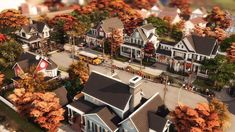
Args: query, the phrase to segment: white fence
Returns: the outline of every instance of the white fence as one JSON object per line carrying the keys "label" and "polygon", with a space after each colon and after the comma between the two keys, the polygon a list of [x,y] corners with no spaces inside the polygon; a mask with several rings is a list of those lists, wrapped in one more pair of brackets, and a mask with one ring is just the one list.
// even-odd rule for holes
{"label": "white fence", "polygon": [[14,110],[17,111],[16,107],[10,102],[1,96],[0,95],[0,100],[8,106]]}

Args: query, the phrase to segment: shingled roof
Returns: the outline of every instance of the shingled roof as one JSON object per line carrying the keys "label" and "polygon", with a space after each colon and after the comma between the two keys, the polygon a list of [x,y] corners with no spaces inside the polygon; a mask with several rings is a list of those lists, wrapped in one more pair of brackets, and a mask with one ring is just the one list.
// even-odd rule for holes
{"label": "shingled roof", "polygon": [[88,115],[91,114],[97,114],[102,120],[111,130],[111,131],[115,131],[118,127],[118,123],[121,122],[121,119],[111,110],[107,107],[106,106],[102,107],[104,106],[100,107],[90,112]]}
{"label": "shingled roof", "polygon": [[157,132],[162,132],[164,129],[168,121],[168,120],[158,115],[153,112],[148,112],[148,116],[149,128],[156,131]]}
{"label": "shingled roof", "polygon": [[[204,55],[211,55],[213,51],[217,51],[218,48],[216,41],[216,39],[209,37],[203,37],[195,35],[189,35],[191,36],[187,36],[186,38],[191,45],[194,49],[196,53]],[[215,49],[216,47],[217,49]]]}
{"label": "shingled roof", "polygon": [[[18,64],[24,72],[28,71],[31,66],[37,66],[41,60],[41,58],[37,59],[36,58],[37,55],[30,52],[25,52],[21,54],[17,60],[16,64]],[[49,62],[49,64],[47,68],[47,70],[51,70],[57,68],[57,66],[51,59],[47,59],[47,62]]]}
{"label": "shingled roof", "polygon": [[36,31],[40,33],[44,30],[42,29],[47,25],[45,23],[41,22],[39,22],[33,21],[33,24],[26,25],[22,27],[25,32],[28,33],[32,30],[30,29],[34,29]]}
{"label": "shingled roof", "polygon": [[101,74],[94,72],[93,71],[90,75],[88,80],[84,88],[83,93],[93,97],[102,101],[106,103],[106,105],[114,106],[115,107],[121,110],[124,110],[131,96],[129,89],[130,89],[128,85],[118,80]]}
{"label": "shingled roof", "polygon": [[110,18],[102,21],[101,27],[103,28],[104,32],[108,33],[112,32],[112,29],[123,29],[124,27],[122,21],[117,17],[112,17],[114,18]]}

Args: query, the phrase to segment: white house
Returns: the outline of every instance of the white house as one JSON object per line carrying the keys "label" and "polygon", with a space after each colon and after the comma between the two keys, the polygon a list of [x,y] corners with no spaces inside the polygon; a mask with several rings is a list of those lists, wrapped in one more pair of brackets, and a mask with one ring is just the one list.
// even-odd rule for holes
{"label": "white house", "polygon": [[85,42],[90,46],[98,46],[102,47],[104,40],[110,37],[113,30],[120,30],[122,34],[123,33],[124,27],[122,22],[119,18],[115,17],[101,21],[98,25],[94,26],[96,27],[91,28],[91,30],[87,32],[87,34],[85,36]]}
{"label": "white house", "polygon": [[166,7],[161,11],[160,12],[158,16],[159,18],[163,19],[165,17],[170,17],[172,20],[172,24],[174,24],[180,21],[181,21],[181,19],[179,15],[181,12],[178,8],[170,8]]}
{"label": "white house", "polygon": [[208,59],[213,58],[216,56],[218,49],[218,43],[216,39],[207,37],[202,37],[194,35],[190,35],[188,36],[187,36],[179,42],[170,44],[164,43],[160,43],[157,49],[156,53],[157,61],[169,64],[170,67],[175,71],[182,71],[186,72],[191,71],[195,72],[199,76],[206,77],[206,70],[201,68],[201,63],[204,59]]}
{"label": "white house", "polygon": [[121,45],[120,50],[120,55],[121,55],[128,58],[139,60],[141,60],[142,54],[141,54],[144,47],[147,43],[148,42],[154,43],[153,44],[155,48],[156,48],[159,43],[158,37],[156,33],[155,28],[152,24],[147,24],[140,27],[137,27],[134,31],[130,36],[126,35],[124,37],[124,44]]}
{"label": "white house", "polygon": [[[170,122],[164,116],[156,114],[161,108],[164,104],[158,92],[151,97],[146,100],[143,96],[141,84],[142,82],[142,78],[138,76],[131,78],[128,84],[126,84],[119,80],[102,74],[97,72],[92,72],[87,82],[83,91],[84,97],[81,98],[67,105],[68,111],[68,115],[69,121],[72,126],[77,126],[75,131],[84,132],[166,132],[169,130],[169,126]],[[157,122],[156,121],[160,124],[157,125],[153,125]]]}
{"label": "white house", "polygon": [[199,17],[205,17],[207,14],[205,9],[203,8],[198,8],[194,10],[193,10],[191,14],[190,19],[193,19]]}
{"label": "white house", "polygon": [[33,21],[33,24],[31,24],[24,26],[19,30],[16,33],[17,36],[19,41],[23,44],[27,44],[30,48],[36,49],[41,47],[41,42],[47,40],[50,36],[50,29],[48,25],[44,23],[40,22]]}
{"label": "white house", "polygon": [[200,27],[205,28],[207,23],[207,21],[205,21],[203,17],[198,17],[191,19],[185,22],[185,24],[184,31],[185,35],[189,35],[192,31],[193,33],[193,29],[194,29],[196,25]]}
{"label": "white house", "polygon": [[37,72],[42,72],[45,77],[47,77],[52,78],[57,77],[58,70],[58,66],[50,59],[49,58],[38,55],[31,52],[24,52],[24,53],[20,55],[16,63],[13,67],[15,73],[15,77],[24,77],[24,75],[28,73],[30,68],[33,66],[35,66],[36,69],[34,70]]}

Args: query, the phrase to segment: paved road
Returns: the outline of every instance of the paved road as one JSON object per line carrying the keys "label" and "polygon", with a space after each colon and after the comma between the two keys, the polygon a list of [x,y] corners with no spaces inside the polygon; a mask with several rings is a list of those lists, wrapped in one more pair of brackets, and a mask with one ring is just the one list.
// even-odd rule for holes
{"label": "paved road", "polygon": [[[199,102],[208,102],[207,99],[197,94],[191,93],[193,92],[186,91],[182,89],[180,93],[179,95],[179,92],[180,89],[175,87],[169,86],[168,85],[168,90],[165,99],[165,103],[167,107],[171,110],[173,110],[176,105],[177,107],[178,101],[178,94],[179,96],[180,94],[179,102],[190,106],[193,107]],[[164,90],[164,86],[163,84],[155,83],[145,80],[144,80],[140,86],[142,87],[144,94],[145,97],[148,98],[150,97],[158,91],[163,99]],[[72,59],[70,58],[68,53],[61,52],[63,53],[57,53],[52,55],[51,59],[55,61],[59,66],[68,68],[70,63],[72,63]],[[134,75],[125,71],[115,70],[115,73],[117,73],[117,77],[125,83],[128,83],[129,79],[133,77]],[[90,69],[96,71],[103,73],[101,74],[111,75],[110,72],[111,71],[110,68],[103,66],[98,66],[90,65]],[[229,104],[230,111],[231,110],[233,110],[232,120],[232,124],[235,124],[235,101]],[[234,132],[235,129],[235,125],[232,125],[228,132]]]}

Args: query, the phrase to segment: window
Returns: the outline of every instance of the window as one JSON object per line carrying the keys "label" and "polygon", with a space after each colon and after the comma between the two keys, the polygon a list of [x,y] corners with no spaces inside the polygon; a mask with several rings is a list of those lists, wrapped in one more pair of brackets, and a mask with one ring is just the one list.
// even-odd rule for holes
{"label": "window", "polygon": [[130,54],[131,53],[131,49],[126,47],[122,47],[122,52]]}
{"label": "window", "polygon": [[102,36],[104,36],[104,32],[100,32],[100,36],[104,37]]}
{"label": "window", "polygon": [[22,37],[26,37],[26,35],[23,31],[22,33]]}

